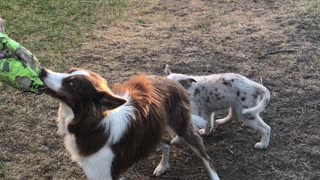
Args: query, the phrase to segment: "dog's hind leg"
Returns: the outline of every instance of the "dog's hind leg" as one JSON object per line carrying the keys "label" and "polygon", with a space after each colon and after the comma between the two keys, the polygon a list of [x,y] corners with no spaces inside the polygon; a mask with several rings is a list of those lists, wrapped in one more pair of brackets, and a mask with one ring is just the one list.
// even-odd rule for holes
{"label": "dog's hind leg", "polygon": [[219,178],[213,166],[210,158],[206,152],[205,153],[205,148],[202,139],[199,134],[192,129],[191,128],[187,128],[185,133],[181,134],[180,133],[180,137],[184,139],[185,141],[190,147],[197,156],[200,157],[209,175],[211,180],[219,180]]}
{"label": "dog's hind leg", "polygon": [[214,124],[215,120],[214,119],[214,115],[215,115],[213,111],[209,117],[209,113],[206,114],[204,119],[208,120],[208,122],[205,127],[206,128],[201,129],[198,131],[200,135],[206,135],[206,136],[210,134],[213,130],[214,128]]}
{"label": "dog's hind leg", "polygon": [[257,143],[256,143],[254,147],[257,149],[265,149],[269,146],[271,128],[265,123],[259,115],[259,114],[256,115],[251,117],[250,115],[249,118],[247,114],[247,116],[243,116],[241,117],[241,121],[246,125],[255,130],[258,130],[261,136],[261,141]]}
{"label": "dog's hind leg", "polygon": [[232,107],[230,107],[229,109],[229,113],[226,118],[216,120],[216,123],[219,125],[223,125],[229,122],[234,118],[236,118],[236,112],[234,108]]}
{"label": "dog's hind leg", "polygon": [[162,157],[160,162],[156,168],[153,173],[153,175],[157,176],[161,176],[163,174],[168,170],[170,166],[169,162],[170,148],[170,142],[165,140],[162,140],[159,147],[162,152]]}

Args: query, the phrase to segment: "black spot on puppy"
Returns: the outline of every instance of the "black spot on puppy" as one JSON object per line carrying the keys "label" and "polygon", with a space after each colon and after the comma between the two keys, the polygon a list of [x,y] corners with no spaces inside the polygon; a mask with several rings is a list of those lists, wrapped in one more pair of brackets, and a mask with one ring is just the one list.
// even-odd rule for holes
{"label": "black spot on puppy", "polygon": [[241,101],[245,101],[246,99],[247,98],[243,97],[242,96]]}
{"label": "black spot on puppy", "polygon": [[200,94],[200,92],[198,88],[196,88],[194,94],[195,97],[197,94]]}
{"label": "black spot on puppy", "polygon": [[240,91],[237,91],[237,95],[239,98],[240,94]]}
{"label": "black spot on puppy", "polygon": [[232,87],[232,86],[231,82],[227,81],[223,81],[223,83],[224,85]]}
{"label": "black spot on puppy", "polygon": [[217,100],[221,100],[220,96],[217,94],[215,94]]}

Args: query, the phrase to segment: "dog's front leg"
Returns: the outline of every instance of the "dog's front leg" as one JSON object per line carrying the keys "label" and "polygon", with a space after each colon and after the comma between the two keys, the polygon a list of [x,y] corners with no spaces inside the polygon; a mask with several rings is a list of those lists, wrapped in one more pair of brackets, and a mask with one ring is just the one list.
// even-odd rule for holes
{"label": "dog's front leg", "polygon": [[[206,136],[210,134],[213,130],[214,126],[214,117],[215,113],[213,111],[210,116],[210,118],[204,118],[208,120],[208,122],[205,127],[205,128],[199,130],[199,134],[202,135],[206,135]],[[209,117],[207,114],[206,117]]]}
{"label": "dog's front leg", "polygon": [[161,176],[163,174],[168,170],[170,166],[169,162],[170,148],[170,142],[166,142],[164,139],[160,144],[160,145],[159,149],[160,148],[162,152],[162,158],[160,162],[154,171],[153,175],[157,176]]}

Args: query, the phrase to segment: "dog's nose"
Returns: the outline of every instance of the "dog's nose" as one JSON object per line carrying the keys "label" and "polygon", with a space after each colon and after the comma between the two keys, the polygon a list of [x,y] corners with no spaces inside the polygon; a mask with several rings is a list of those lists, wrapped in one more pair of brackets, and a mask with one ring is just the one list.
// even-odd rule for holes
{"label": "dog's nose", "polygon": [[39,76],[42,81],[43,81],[46,76],[47,78],[47,70],[45,68],[41,68],[40,72],[40,76]]}

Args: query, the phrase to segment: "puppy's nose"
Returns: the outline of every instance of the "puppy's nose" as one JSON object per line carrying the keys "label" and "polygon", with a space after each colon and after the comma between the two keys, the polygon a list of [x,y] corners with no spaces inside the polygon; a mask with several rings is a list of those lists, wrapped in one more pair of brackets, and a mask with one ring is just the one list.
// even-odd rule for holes
{"label": "puppy's nose", "polygon": [[43,81],[46,76],[47,78],[47,70],[43,68],[41,68],[40,72],[40,76],[39,76],[42,81]]}

